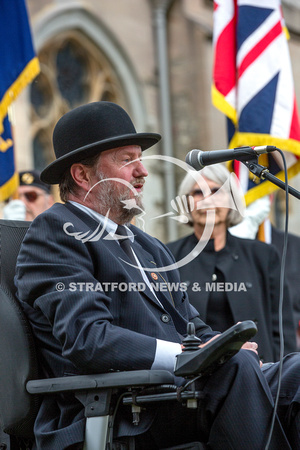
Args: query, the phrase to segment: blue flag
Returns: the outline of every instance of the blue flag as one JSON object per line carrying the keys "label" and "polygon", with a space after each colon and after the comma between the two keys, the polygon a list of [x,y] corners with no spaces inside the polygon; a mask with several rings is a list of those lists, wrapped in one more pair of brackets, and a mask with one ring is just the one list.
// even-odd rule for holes
{"label": "blue flag", "polygon": [[0,15],[1,19],[0,36],[1,59],[0,76],[0,201],[3,201],[13,194],[18,185],[18,179],[15,168],[13,149],[13,141],[10,126],[8,119],[8,108],[21,92],[38,74],[40,70],[38,58],[35,55],[33,47],[25,0],[0,0]]}

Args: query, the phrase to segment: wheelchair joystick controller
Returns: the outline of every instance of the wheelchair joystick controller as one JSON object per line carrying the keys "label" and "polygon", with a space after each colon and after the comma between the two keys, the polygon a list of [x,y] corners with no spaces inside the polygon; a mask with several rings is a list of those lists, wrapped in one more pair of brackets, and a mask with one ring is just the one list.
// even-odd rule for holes
{"label": "wheelchair joystick controller", "polygon": [[195,327],[194,323],[190,322],[189,322],[187,326],[187,335],[182,341],[182,345],[184,346],[183,351],[183,352],[190,351],[198,350],[199,346],[202,342],[195,334]]}
{"label": "wheelchair joystick controller", "polygon": [[242,345],[257,333],[257,327],[253,321],[247,321],[239,322],[228,329],[221,334],[215,339],[211,339],[204,347],[199,348],[200,341],[195,335],[195,330],[193,322],[188,324],[188,336],[181,342],[186,348],[176,358],[175,368],[174,372],[176,376],[191,377],[198,375],[208,375],[218,368],[218,366],[222,365],[236,353],[239,351]]}

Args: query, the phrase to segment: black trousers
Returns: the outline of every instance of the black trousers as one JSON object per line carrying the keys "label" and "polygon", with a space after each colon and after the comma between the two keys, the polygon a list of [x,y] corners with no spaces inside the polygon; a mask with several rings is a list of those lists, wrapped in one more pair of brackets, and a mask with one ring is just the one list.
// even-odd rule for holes
{"label": "black trousers", "polygon": [[[260,369],[257,357],[254,353],[248,350],[242,350],[207,379],[198,382],[197,388],[203,390],[204,397],[196,410],[187,409],[178,403],[164,403],[158,408],[155,420],[148,431],[136,437],[137,449],[142,450],[152,450],[169,447],[188,442],[198,441],[207,443],[209,448],[216,450],[264,450],[268,438],[273,410],[274,400],[278,383],[278,362],[264,371]],[[278,416],[276,420],[269,450],[300,449],[300,414],[299,409],[300,397],[300,352],[285,357],[283,367],[280,401],[278,408]]]}
{"label": "black trousers", "polygon": [[[260,369],[257,356],[252,351],[242,350],[207,379],[197,381],[197,388],[203,392],[203,396],[196,410],[188,409],[177,402],[165,402],[151,408],[156,408],[156,416],[150,428],[145,433],[135,436],[136,450],[156,450],[195,441],[206,443],[207,448],[214,450],[264,450],[269,435],[275,397],[277,392],[279,363],[275,363],[265,370]],[[284,357],[278,412],[269,450],[300,450],[300,353],[295,353]],[[82,450],[84,444],[80,443],[69,447],[68,450]]]}

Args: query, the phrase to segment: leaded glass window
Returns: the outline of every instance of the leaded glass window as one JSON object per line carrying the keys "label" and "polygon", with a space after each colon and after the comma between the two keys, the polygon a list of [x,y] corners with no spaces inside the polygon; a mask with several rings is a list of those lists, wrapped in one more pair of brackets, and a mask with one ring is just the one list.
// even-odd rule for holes
{"label": "leaded glass window", "polygon": [[41,68],[41,72],[31,86],[30,92],[33,152],[34,165],[36,169],[41,170],[55,158],[52,148],[52,134],[54,126],[60,116],[69,110],[88,102],[104,100],[118,103],[126,107],[123,89],[116,73],[109,60],[93,42],[83,33],[75,30],[61,34],[55,37],[42,48],[38,55]]}

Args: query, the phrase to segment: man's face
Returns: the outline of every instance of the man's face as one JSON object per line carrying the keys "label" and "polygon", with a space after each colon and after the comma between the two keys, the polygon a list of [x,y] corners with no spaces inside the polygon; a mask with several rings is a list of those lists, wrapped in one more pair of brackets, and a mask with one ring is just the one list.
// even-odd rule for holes
{"label": "man's face", "polygon": [[88,195],[93,194],[93,201],[95,209],[105,216],[109,210],[109,217],[113,220],[119,223],[129,222],[134,216],[139,214],[143,211],[142,196],[143,186],[148,173],[141,161],[142,152],[139,146],[132,145],[102,152],[98,162],[93,179],[93,187]]}
{"label": "man's face", "polygon": [[18,199],[22,200],[26,207],[26,216],[24,220],[31,221],[41,213],[50,207],[52,203],[51,200],[51,196],[44,191],[44,190],[34,186],[19,186],[18,191]]}

